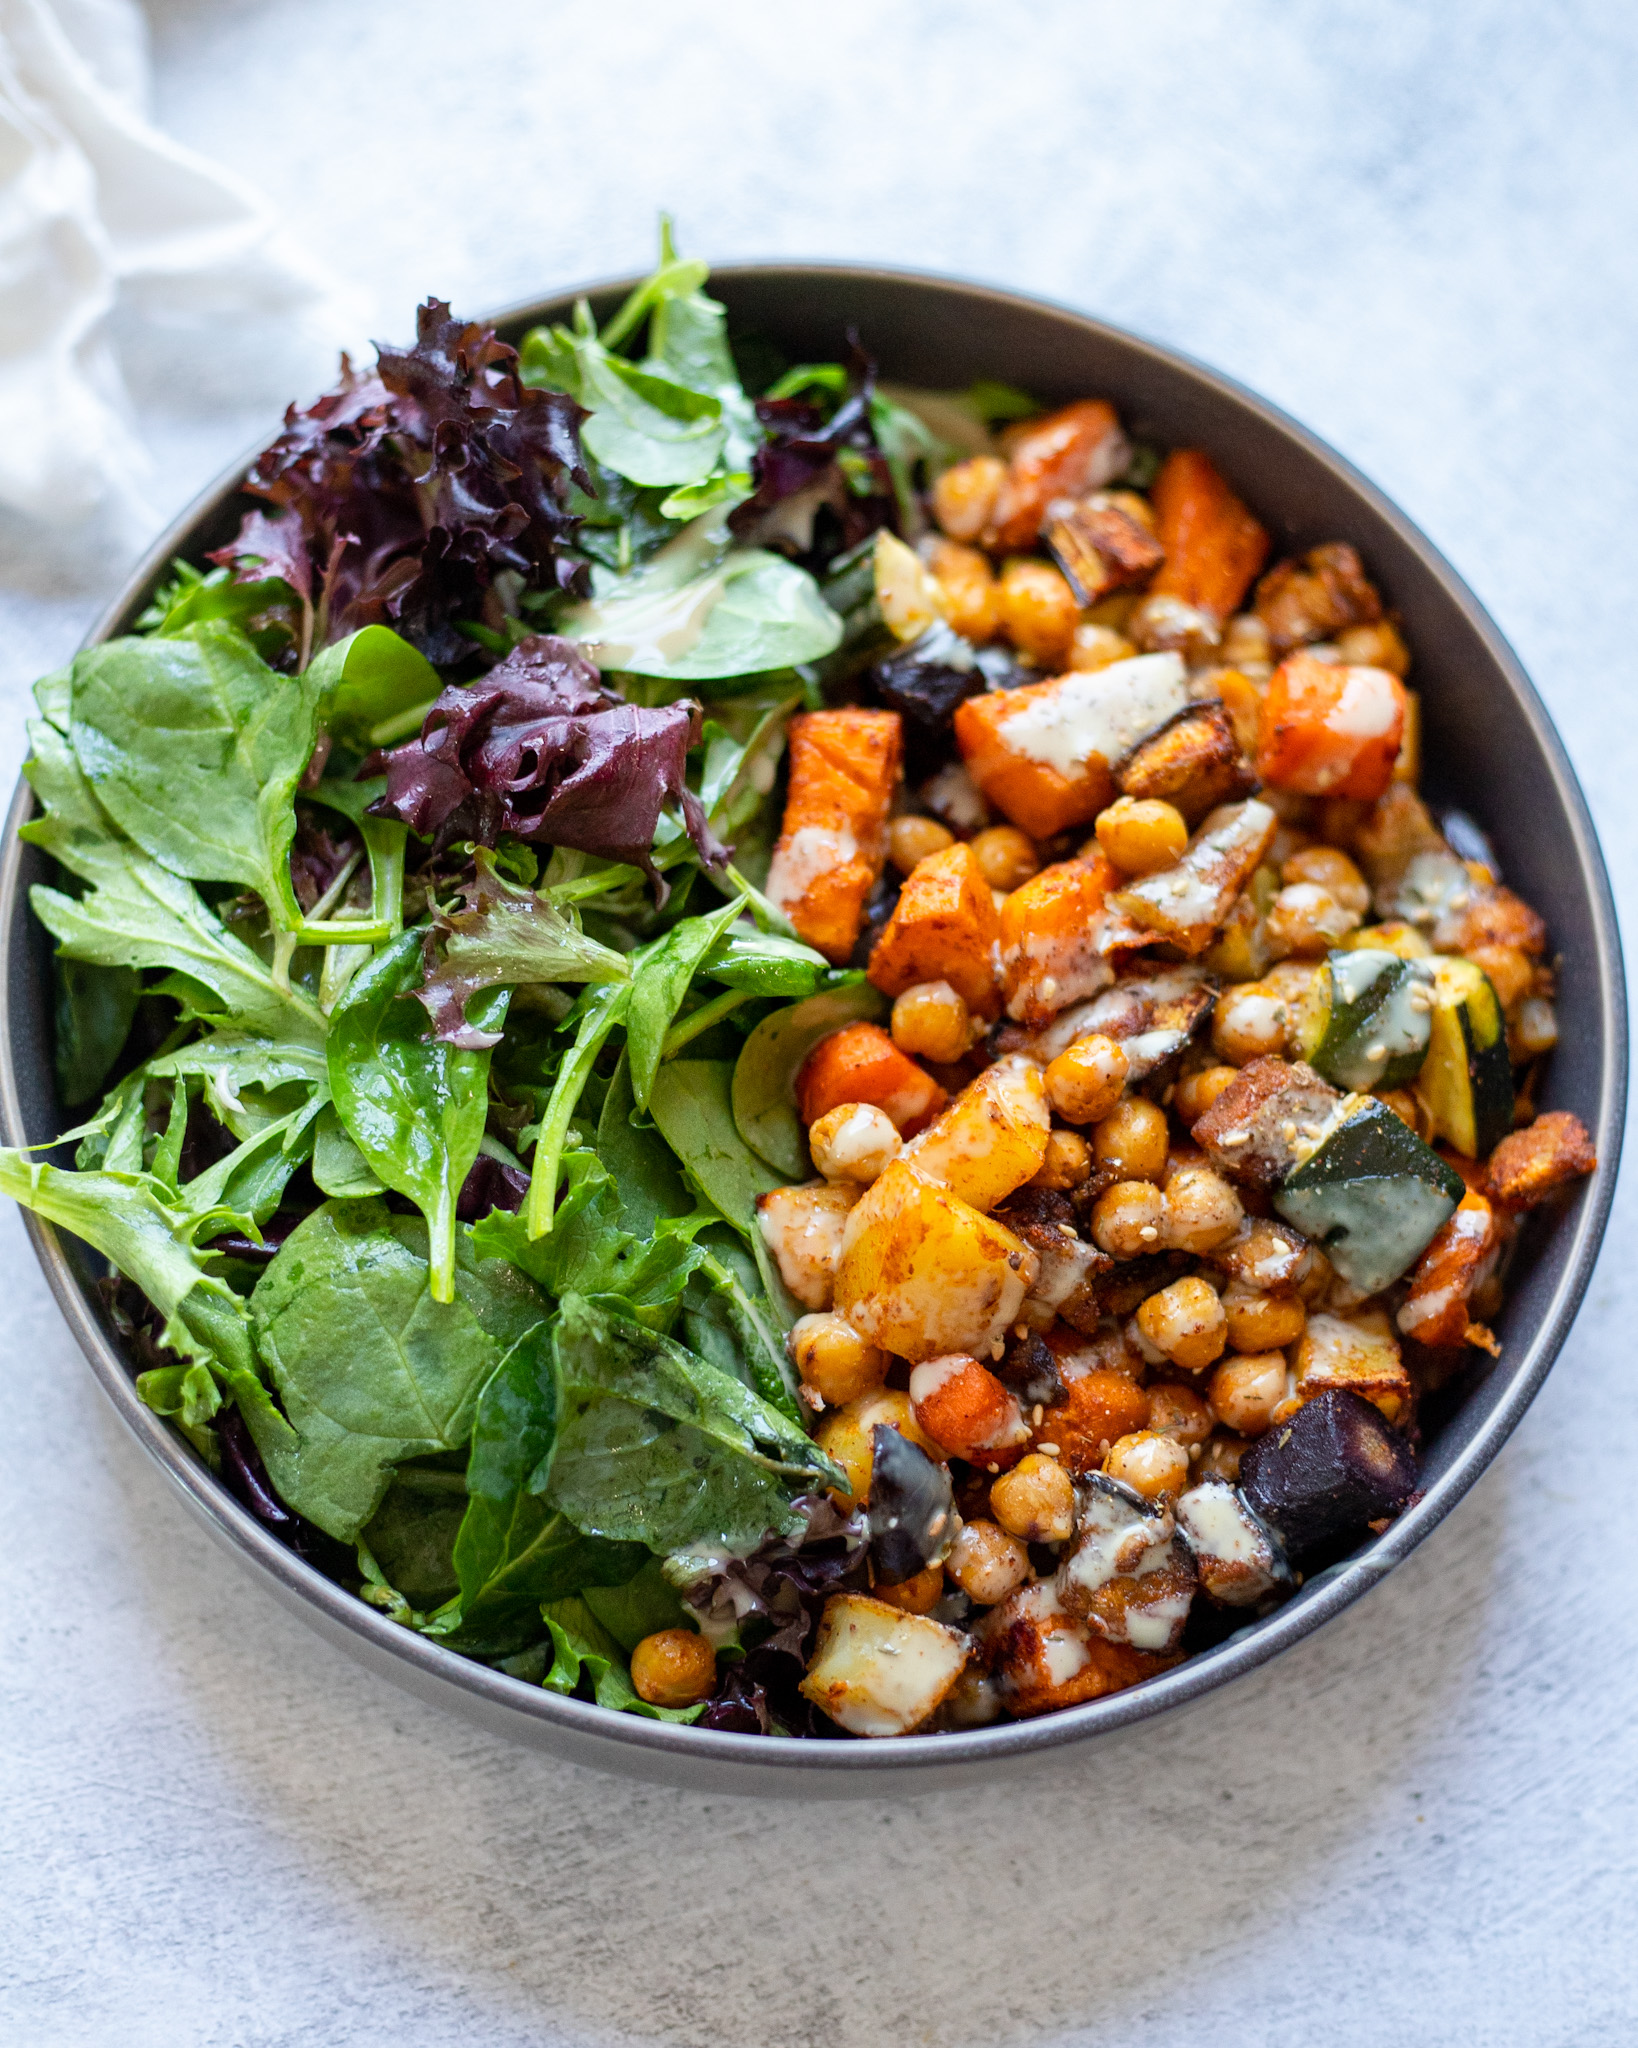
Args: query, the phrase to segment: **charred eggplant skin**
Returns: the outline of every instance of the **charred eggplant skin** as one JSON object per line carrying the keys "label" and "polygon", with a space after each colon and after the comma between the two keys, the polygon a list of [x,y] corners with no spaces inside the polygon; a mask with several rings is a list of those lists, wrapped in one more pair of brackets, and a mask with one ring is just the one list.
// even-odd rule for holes
{"label": "charred eggplant skin", "polygon": [[1415,1489],[1418,1477],[1416,1456],[1408,1440],[1388,1425],[1378,1408],[1352,1392],[1337,1390],[1320,1395],[1254,1442],[1241,1460],[1240,1493],[1250,1509],[1275,1531],[1293,1565],[1360,1539],[1369,1523],[1397,1512]]}
{"label": "charred eggplant skin", "polygon": [[881,1581],[902,1583],[947,1554],[957,1530],[950,1473],[897,1431],[880,1424],[873,1431],[869,1518],[871,1560]]}

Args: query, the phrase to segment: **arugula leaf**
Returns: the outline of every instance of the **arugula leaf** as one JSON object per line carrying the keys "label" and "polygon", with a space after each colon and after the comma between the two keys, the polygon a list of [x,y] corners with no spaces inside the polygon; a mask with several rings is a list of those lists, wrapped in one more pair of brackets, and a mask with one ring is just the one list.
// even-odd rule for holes
{"label": "arugula leaf", "polygon": [[102,966],[58,953],[54,962],[54,1062],[59,1091],[65,1105],[72,1108],[94,1097],[125,1045],[141,994],[140,977],[133,968]]}
{"label": "arugula leaf", "polygon": [[[296,1086],[329,1097],[327,1068],[323,1050],[306,1044],[221,1031],[149,1060],[140,1072],[147,1078],[189,1077],[203,1082],[205,1100],[212,1113],[241,1141],[248,1140],[286,1112],[271,1099]],[[251,1102],[244,1101],[245,1091],[251,1091]]]}
{"label": "arugula leaf", "polygon": [[[452,1303],[455,1284],[455,1207],[462,1185],[477,1156],[486,1121],[489,1049],[465,1050],[421,1036],[423,1013],[414,1000],[421,976],[421,932],[411,930],[390,944],[355,977],[333,1015],[327,1051],[330,1087],[341,1120],[369,1166],[389,1188],[417,1203],[431,1232],[433,1299]],[[501,1026],[511,991],[486,991],[473,1020],[480,1030]]]}
{"label": "arugula leaf", "polygon": [[728,1221],[749,1238],[756,1237],[755,1206],[756,1197],[786,1184],[790,1176],[775,1171],[749,1148],[736,1127],[731,1100],[733,1065],[725,1061],[678,1061],[665,1062],[656,1077],[649,1104],[652,1117],[691,1180]]}
{"label": "arugula leaf", "polygon": [[601,1624],[584,1599],[570,1598],[547,1603],[541,1611],[554,1645],[554,1662],[543,1682],[548,1689],[571,1696],[585,1677],[591,1679],[595,1703],[609,1710],[631,1712],[647,1718],[674,1723],[691,1723],[704,1712],[705,1702],[681,1709],[656,1706],[642,1700],[630,1683],[629,1667],[617,1641]]}
{"label": "arugula leaf", "polygon": [[790,1420],[733,1377],[619,1312],[615,1305],[566,1296],[552,1335],[552,1357],[558,1393],[558,1427],[546,1479],[547,1496],[587,1533],[642,1543],[661,1555],[707,1539],[731,1549],[752,1547],[771,1529],[788,1534],[800,1524],[790,1502],[799,1491],[841,1483],[837,1466]]}
{"label": "arugula leaf", "polygon": [[322,1042],[327,1027],[323,1015],[304,993],[279,984],[265,963],[221,924],[191,885],[119,837],[98,804],[63,736],[46,720],[29,723],[32,752],[24,770],[46,812],[22,828],[22,835],[92,887],[78,899],[39,884],[30,890],[31,905],[67,956],[108,966],[173,969],[187,980],[171,989],[194,1013],[204,1013],[199,994],[214,996],[222,1010],[212,1021],[232,1024],[270,1038]]}
{"label": "arugula leaf", "polygon": [[763,1019],[749,1035],[734,1067],[731,1091],[732,1120],[743,1142],[788,1182],[805,1178],[812,1169],[806,1138],[795,1108],[795,1076],[814,1045],[848,1023],[879,1019],[886,1011],[885,999],[870,984],[861,981],[819,993]]}
{"label": "arugula leaf", "polygon": [[352,1542],[378,1508],[395,1466],[405,1458],[458,1449],[467,1441],[480,1392],[504,1354],[543,1315],[540,1297],[502,1261],[479,1260],[464,1229],[455,1236],[453,1298],[442,1304],[432,1296],[426,1230],[418,1218],[391,1214],[381,1202],[326,1203],[296,1227],[258,1282],[250,1302],[256,1342],[284,1409],[282,1429],[268,1433],[247,1416],[279,1493],[291,1508],[343,1542]]}
{"label": "arugula leaf", "polygon": [[307,672],[317,696],[319,721],[335,739],[361,753],[389,745],[419,729],[424,714],[443,687],[442,678],[424,655],[390,628],[373,623],[320,651]]}
{"label": "arugula leaf", "polygon": [[560,1599],[594,1584],[623,1584],[645,1559],[642,1547],[583,1535],[560,1511],[548,1505],[538,1480],[551,1451],[555,1433],[556,1393],[543,1331],[530,1332],[508,1351],[480,1392],[474,1416],[466,1488],[469,1499],[454,1547],[454,1565],[459,1581],[460,1637],[513,1638],[538,1616],[540,1603]]}
{"label": "arugula leaf", "polygon": [[575,914],[561,910],[548,897],[510,883],[497,870],[492,852],[479,846],[474,851],[476,879],[467,889],[468,908],[438,922],[444,935],[443,958],[418,991],[439,1040],[473,1049],[495,1042],[496,1036],[479,1030],[466,1019],[466,1003],[480,988],[568,982],[611,983],[629,981],[632,969],[625,956],[585,935]]}
{"label": "arugula leaf", "polygon": [[704,915],[683,919],[649,948],[645,948],[635,963],[625,1018],[630,1079],[637,1107],[645,1110],[663,1054],[666,1039],[698,968],[741,915],[744,908],[737,898]]}
{"label": "arugula leaf", "polygon": [[187,628],[178,638],[116,639],[79,655],[73,665],[71,743],[81,769],[113,821],[142,851],[178,876],[236,884],[257,891],[276,927],[294,932],[303,922],[289,872],[296,788],[313,752],[317,693],[310,675],[292,678],[271,671],[237,631],[218,620]]}

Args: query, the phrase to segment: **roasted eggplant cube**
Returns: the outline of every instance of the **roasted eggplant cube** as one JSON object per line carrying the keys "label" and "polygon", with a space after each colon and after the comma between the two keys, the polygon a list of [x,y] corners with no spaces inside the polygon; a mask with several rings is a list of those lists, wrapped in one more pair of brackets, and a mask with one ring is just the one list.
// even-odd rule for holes
{"label": "roasted eggplant cube", "polygon": [[1173,1511],[1162,1503],[1150,1503],[1120,1482],[1093,1473],[1080,1482],[1075,1542],[1062,1561],[1054,1584],[1063,1607],[1109,1641],[1162,1655],[1179,1644],[1198,1579],[1189,1545],[1178,1536]]}
{"label": "roasted eggplant cube", "polygon": [[1227,1607],[1251,1606],[1291,1581],[1291,1573],[1278,1537],[1254,1511],[1235,1487],[1220,1479],[1209,1479],[1184,1491],[1177,1505],[1176,1518],[1195,1558],[1201,1586],[1210,1598]]}
{"label": "roasted eggplant cube", "polygon": [[947,1554],[957,1529],[950,1473],[897,1430],[878,1424],[872,1433],[872,1463],[868,1517],[871,1559],[879,1579],[896,1584],[912,1577]]}
{"label": "roasted eggplant cube", "polygon": [[1355,1393],[1335,1390],[1316,1397],[1247,1448],[1240,1463],[1240,1490],[1249,1508],[1276,1532],[1293,1564],[1361,1537],[1369,1523],[1395,1513],[1418,1484],[1416,1458],[1408,1441],[1388,1425],[1378,1409]]}
{"label": "roasted eggplant cube", "polygon": [[1433,1004],[1433,976],[1430,967],[1387,951],[1361,948],[1333,951],[1314,976],[1297,1012],[1297,1041],[1302,1057],[1325,1079],[1346,1090],[1368,1091],[1405,1086],[1417,1077],[1428,1052]]}
{"label": "roasted eggplant cube", "polygon": [[1289,1174],[1272,1199],[1277,1213],[1323,1247],[1336,1270],[1364,1294],[1374,1294],[1407,1272],[1458,1205],[1465,1188],[1460,1175],[1428,1147],[1383,1102],[1365,1096],[1346,1098],[1327,1132],[1308,1157]]}

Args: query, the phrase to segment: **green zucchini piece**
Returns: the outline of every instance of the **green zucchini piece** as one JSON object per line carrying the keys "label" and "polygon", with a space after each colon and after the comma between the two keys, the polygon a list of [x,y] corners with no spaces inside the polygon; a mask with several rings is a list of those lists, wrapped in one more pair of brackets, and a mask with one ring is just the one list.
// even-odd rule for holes
{"label": "green zucchini piece", "polygon": [[1367,1293],[1376,1293],[1407,1271],[1458,1205],[1465,1188],[1461,1176],[1437,1156],[1391,1109],[1371,1096],[1352,1095],[1340,1104],[1312,1152],[1290,1173],[1272,1199],[1276,1212],[1320,1245],[1344,1279]]}
{"label": "green zucchini piece", "polygon": [[1360,948],[1332,951],[1311,982],[1297,1013],[1297,1041],[1301,1056],[1325,1078],[1345,1090],[1367,1091],[1402,1086],[1415,1079],[1422,1067],[1431,1037],[1432,975],[1426,964],[1384,950]]}
{"label": "green zucchini piece", "polygon": [[1475,1159],[1485,1157],[1512,1128],[1514,1095],[1502,1008],[1493,987],[1479,966],[1457,956],[1433,960],[1434,994],[1429,1051],[1420,1076],[1419,1091],[1428,1110],[1435,1137],[1442,1137],[1458,1152]]}

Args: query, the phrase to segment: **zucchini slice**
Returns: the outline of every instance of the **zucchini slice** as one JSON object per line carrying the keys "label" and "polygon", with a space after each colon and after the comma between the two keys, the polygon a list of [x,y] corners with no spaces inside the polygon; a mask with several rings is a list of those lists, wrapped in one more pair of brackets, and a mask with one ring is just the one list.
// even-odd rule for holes
{"label": "zucchini slice", "polygon": [[1491,983],[1479,967],[1460,957],[1441,957],[1432,962],[1434,980],[1431,1040],[1417,1086],[1437,1136],[1445,1139],[1456,1151],[1474,1159],[1486,1157],[1512,1127],[1514,1104],[1512,1073],[1501,1006]]}
{"label": "zucchini slice", "polygon": [[1299,1006],[1296,1025],[1300,1055],[1325,1078],[1341,1088],[1363,1092],[1405,1085],[1420,1072],[1430,1043],[1433,977],[1427,965],[1387,950],[1360,948],[1333,951],[1313,978]]}
{"label": "zucchini slice", "polygon": [[1406,1272],[1459,1204],[1465,1184],[1391,1109],[1371,1096],[1345,1097],[1307,1157],[1290,1172],[1272,1199],[1275,1211],[1320,1245],[1343,1278],[1367,1294],[1376,1293]]}

